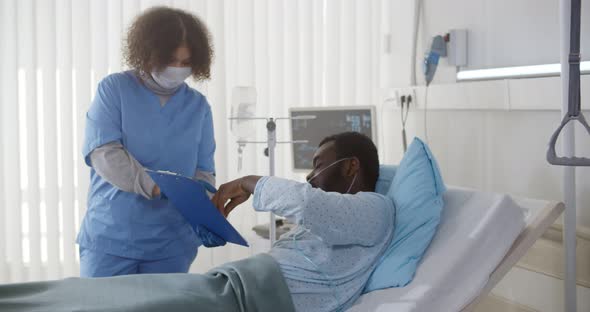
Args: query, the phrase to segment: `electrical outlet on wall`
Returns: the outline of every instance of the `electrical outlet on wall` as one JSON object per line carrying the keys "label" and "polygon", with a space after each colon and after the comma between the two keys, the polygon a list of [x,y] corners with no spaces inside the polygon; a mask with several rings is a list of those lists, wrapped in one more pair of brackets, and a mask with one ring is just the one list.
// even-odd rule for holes
{"label": "electrical outlet on wall", "polygon": [[417,101],[417,95],[415,87],[408,87],[406,88],[386,88],[382,89],[382,104],[384,109],[400,109],[402,102],[402,98],[403,96],[404,105],[408,101],[407,99],[411,97],[410,107],[415,109]]}
{"label": "electrical outlet on wall", "polygon": [[405,104],[408,104],[408,100],[409,102],[409,107],[412,109],[416,107],[417,99],[416,92],[415,88],[409,87],[407,88],[403,88],[398,91],[400,95],[400,102],[403,95],[405,98]]}
{"label": "electrical outlet on wall", "polygon": [[[412,88],[408,90],[407,91],[406,99],[410,98],[410,102],[409,105],[411,108],[415,108],[418,98],[417,100],[416,90],[413,88]],[[405,102],[408,103],[408,100]]]}
{"label": "electrical outlet on wall", "polygon": [[382,99],[381,103],[382,103],[384,109],[399,109],[401,106],[399,91],[397,89],[393,88],[385,88],[383,89],[382,90]]}

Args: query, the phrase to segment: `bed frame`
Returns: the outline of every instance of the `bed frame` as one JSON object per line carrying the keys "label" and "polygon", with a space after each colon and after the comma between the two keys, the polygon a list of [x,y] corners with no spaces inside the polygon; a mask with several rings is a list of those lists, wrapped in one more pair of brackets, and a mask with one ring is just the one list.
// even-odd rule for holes
{"label": "bed frame", "polygon": [[565,208],[564,203],[551,201],[545,203],[544,207],[540,208],[536,208],[525,200],[514,199],[518,204],[526,209],[536,210],[541,209],[532,213],[532,217],[527,223],[524,229],[516,239],[509,251],[490,276],[488,281],[477,297],[461,310],[461,312],[468,312],[473,311],[476,307],[499,282],[516,264],[532,246],[547,230],[557,219],[561,215]]}

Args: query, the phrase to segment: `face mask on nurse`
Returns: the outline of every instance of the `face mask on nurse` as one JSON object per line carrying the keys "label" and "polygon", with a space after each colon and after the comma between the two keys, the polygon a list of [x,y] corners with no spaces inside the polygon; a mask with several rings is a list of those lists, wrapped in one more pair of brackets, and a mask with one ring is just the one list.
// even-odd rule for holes
{"label": "face mask on nurse", "polygon": [[178,48],[175,51],[173,55],[173,61],[164,68],[162,69],[156,69],[152,70],[151,74],[155,82],[161,87],[167,89],[176,89],[191,75],[192,71],[190,64],[190,58],[191,56],[190,51],[187,46],[183,44]]}
{"label": "face mask on nurse", "polygon": [[152,71],[151,75],[157,84],[164,88],[169,89],[174,89],[180,86],[191,74],[191,67],[178,67],[168,66],[160,71]]}

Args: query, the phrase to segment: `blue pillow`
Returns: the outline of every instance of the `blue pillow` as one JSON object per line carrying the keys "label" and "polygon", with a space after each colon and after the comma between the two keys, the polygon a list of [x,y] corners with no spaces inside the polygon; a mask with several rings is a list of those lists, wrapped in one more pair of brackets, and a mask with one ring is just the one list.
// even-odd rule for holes
{"label": "blue pillow", "polygon": [[[442,210],[444,205],[442,195],[446,189],[435,159],[427,145],[419,139],[415,138],[397,168],[390,166],[382,166],[379,173],[385,175],[377,181],[376,191],[389,197],[393,200],[396,211],[394,236],[392,242],[380,260],[380,262],[370,277],[364,289],[364,293],[379,289],[404,286],[411,282],[422,257],[434,236],[440,220]],[[388,188],[387,181],[391,181]]]}
{"label": "blue pillow", "polygon": [[383,195],[387,195],[392,183],[394,177],[396,172],[397,166],[389,165],[380,165],[379,176],[375,188],[375,192]]}

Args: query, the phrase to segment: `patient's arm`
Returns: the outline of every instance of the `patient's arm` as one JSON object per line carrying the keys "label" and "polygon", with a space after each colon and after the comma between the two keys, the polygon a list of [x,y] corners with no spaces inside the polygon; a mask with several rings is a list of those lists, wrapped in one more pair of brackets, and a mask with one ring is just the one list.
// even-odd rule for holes
{"label": "patient's arm", "polygon": [[[245,177],[226,183],[220,186],[217,193],[214,196],[212,200],[220,212],[226,216],[236,207],[247,200],[250,196],[250,195],[254,193],[259,181],[265,178],[258,176],[245,176]],[[292,205],[288,203],[286,205],[274,207],[273,212],[278,215],[286,217],[297,218],[301,210],[301,205]],[[270,211],[262,209],[261,211]]]}
{"label": "patient's arm", "polygon": [[264,177],[258,181],[254,193],[254,208],[258,211],[271,211],[278,215],[288,217],[294,217],[312,232],[320,236],[327,244],[336,245],[356,244],[371,246],[381,240],[388,232],[389,228],[393,226],[392,203],[385,198],[374,193],[358,193],[354,195],[331,192],[325,192],[308,184],[272,177]]}
{"label": "patient's arm", "polygon": [[388,232],[389,228],[393,226],[392,203],[385,198],[374,193],[358,193],[354,195],[323,191],[312,187],[309,183],[302,183],[274,177],[247,176],[222,185],[212,200],[218,209],[226,216],[237,206],[246,201],[254,193],[254,208],[258,211],[270,211],[278,215],[295,220],[322,238],[327,244],[336,245],[356,244],[371,246],[382,239]]}

